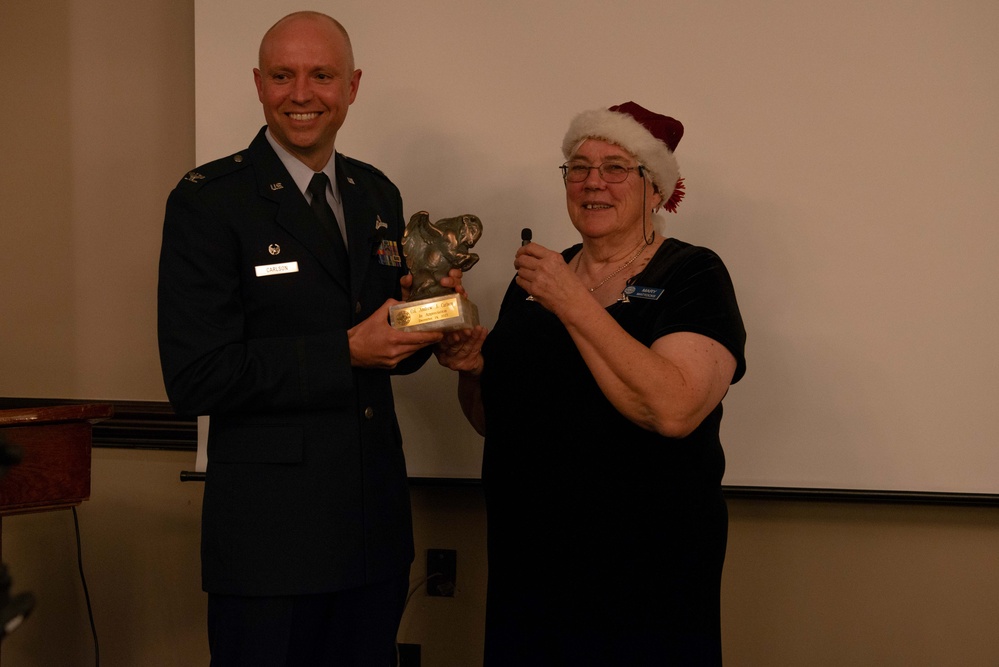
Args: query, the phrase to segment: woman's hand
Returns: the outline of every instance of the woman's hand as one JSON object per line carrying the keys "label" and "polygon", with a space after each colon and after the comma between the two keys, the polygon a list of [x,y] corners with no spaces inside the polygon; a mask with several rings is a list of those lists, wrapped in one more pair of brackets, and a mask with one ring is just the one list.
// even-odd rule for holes
{"label": "woman's hand", "polygon": [[481,374],[483,363],[481,352],[482,345],[488,333],[484,327],[477,325],[476,327],[446,333],[441,341],[435,346],[434,351],[439,363],[448,369],[475,376]]}
{"label": "woman's hand", "polygon": [[517,271],[516,283],[537,301],[547,309],[558,315],[560,309],[572,308],[570,304],[575,300],[589,296],[589,292],[575,274],[571,271],[560,253],[552,251],[539,244],[531,242],[517,249],[514,265]]}

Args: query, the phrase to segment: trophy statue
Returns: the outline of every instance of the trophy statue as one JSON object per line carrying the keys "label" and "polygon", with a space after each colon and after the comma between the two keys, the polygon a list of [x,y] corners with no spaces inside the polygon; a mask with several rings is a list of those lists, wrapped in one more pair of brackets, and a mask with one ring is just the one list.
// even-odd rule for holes
{"label": "trophy statue", "polygon": [[468,251],[479,239],[482,233],[482,223],[477,216],[468,214],[431,222],[427,211],[421,211],[414,214],[407,225],[403,238],[403,250],[414,279],[408,302],[390,307],[390,322],[394,328],[406,331],[449,331],[474,327],[479,323],[477,307],[468,299],[451,288],[442,287],[439,282],[453,267],[467,272],[479,259],[478,255]]}

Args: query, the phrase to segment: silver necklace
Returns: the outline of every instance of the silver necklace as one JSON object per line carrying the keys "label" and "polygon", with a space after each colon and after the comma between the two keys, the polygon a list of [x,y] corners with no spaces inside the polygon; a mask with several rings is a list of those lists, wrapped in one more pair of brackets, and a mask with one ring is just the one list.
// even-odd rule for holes
{"label": "silver necklace", "polygon": [[[604,285],[611,279],[633,263],[641,256],[647,246],[653,242],[655,238],[655,232],[654,230],[651,239],[647,244],[644,237],[636,247],[637,252],[621,266],[608,275],[596,285],[588,289],[592,293]],[[582,250],[577,256],[576,271],[577,275],[581,262]]]}

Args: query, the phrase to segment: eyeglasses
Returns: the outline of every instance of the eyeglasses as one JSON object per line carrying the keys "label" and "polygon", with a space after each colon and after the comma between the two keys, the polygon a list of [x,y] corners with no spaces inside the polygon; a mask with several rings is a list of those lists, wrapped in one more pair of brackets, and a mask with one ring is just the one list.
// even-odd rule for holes
{"label": "eyeglasses", "polygon": [[581,164],[564,164],[560,166],[565,181],[576,183],[584,181],[588,178],[590,170],[597,169],[602,179],[608,183],[619,183],[625,181],[631,171],[638,170],[640,176],[644,176],[644,167],[640,165],[628,167],[618,163],[607,162],[596,166],[588,166]]}

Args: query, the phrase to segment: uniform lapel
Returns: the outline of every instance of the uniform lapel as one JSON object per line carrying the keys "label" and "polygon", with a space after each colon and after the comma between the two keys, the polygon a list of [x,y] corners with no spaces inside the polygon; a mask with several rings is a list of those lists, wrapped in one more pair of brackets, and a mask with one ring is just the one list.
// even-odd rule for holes
{"label": "uniform lapel", "polygon": [[352,298],[356,300],[360,292],[379,239],[375,225],[379,215],[366,193],[363,186],[363,176],[346,161],[341,154],[336,153],[336,170],[339,192],[342,199],[348,242],[348,250],[350,257]]}
{"label": "uniform lapel", "polygon": [[338,284],[346,290],[346,285],[339,279],[332,243],[320,227],[304,196],[299,190],[288,172],[269,144],[262,129],[247,151],[251,158],[255,169],[258,193],[264,198],[275,202],[278,206],[275,222],[283,228],[304,246],[313,255]]}

